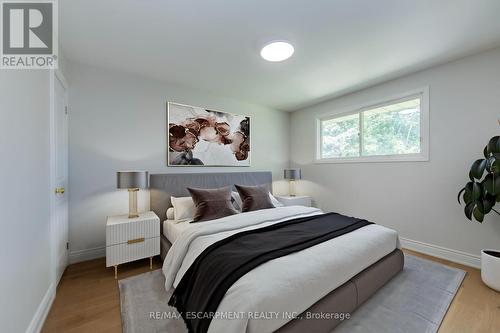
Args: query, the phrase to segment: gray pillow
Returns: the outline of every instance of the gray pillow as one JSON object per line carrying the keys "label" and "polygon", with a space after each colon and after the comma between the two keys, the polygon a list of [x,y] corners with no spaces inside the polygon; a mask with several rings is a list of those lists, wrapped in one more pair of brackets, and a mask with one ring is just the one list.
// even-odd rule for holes
{"label": "gray pillow", "polygon": [[242,202],[242,206],[241,208],[242,212],[245,212],[257,210],[271,208],[275,208],[271,201],[267,187],[265,185],[251,186],[235,185],[236,188],[240,196]]}
{"label": "gray pillow", "polygon": [[193,222],[201,222],[220,218],[238,213],[233,207],[231,193],[231,187],[227,187],[211,189],[187,188],[190,193],[195,205],[195,212]]}

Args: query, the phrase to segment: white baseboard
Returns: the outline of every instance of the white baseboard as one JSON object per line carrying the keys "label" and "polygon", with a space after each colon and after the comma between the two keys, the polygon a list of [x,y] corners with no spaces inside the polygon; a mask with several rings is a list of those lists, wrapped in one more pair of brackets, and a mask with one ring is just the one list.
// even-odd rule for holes
{"label": "white baseboard", "polygon": [[[39,333],[41,330],[55,298],[56,292],[56,287],[53,282],[48,289],[36,311],[25,333]],[[105,257],[105,247],[97,247],[94,248],[76,251],[71,252],[68,259],[69,263],[75,263],[98,258]]]}
{"label": "white baseboard", "polygon": [[106,249],[103,245],[103,247],[98,247],[87,249],[74,251],[70,252],[68,260],[70,265],[71,264],[86,261],[94,259],[101,258],[106,256]]}
{"label": "white baseboard", "polygon": [[480,268],[480,256],[475,255],[468,253],[439,246],[409,239],[400,237],[402,247],[411,250],[432,256],[468,266],[476,268]]}
{"label": "white baseboard", "polygon": [[25,333],[39,333],[41,330],[54,300],[55,299],[56,289],[54,284],[52,283],[48,289],[37,309]]}
{"label": "white baseboard", "polygon": [[[411,250],[439,258],[476,268],[480,268],[480,256],[431,244],[426,243],[409,239],[408,238],[400,237],[402,247]],[[71,264],[95,259],[105,257],[105,247],[97,247],[83,250],[73,251],[69,254],[69,263]]]}

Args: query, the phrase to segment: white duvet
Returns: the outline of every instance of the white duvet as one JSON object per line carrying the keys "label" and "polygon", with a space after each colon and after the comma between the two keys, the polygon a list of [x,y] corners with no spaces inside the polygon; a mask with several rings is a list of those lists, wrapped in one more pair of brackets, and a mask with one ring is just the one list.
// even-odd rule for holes
{"label": "white duvet", "polygon": [[[398,235],[394,230],[378,225],[370,225],[301,251],[262,264],[242,277],[229,289],[219,305],[216,318],[211,321],[209,332],[244,332],[257,333],[272,332],[291,320],[290,316],[297,315],[303,312],[316,302],[366,268],[399,247]],[[301,206],[289,206],[244,213],[230,216],[209,222],[201,222],[199,227],[187,230],[174,242],[165,259],[163,266],[163,272],[166,279],[165,286],[167,290],[178,285],[184,274],[199,254],[210,245],[235,233],[246,230],[259,228],[299,217],[321,214],[321,209]],[[222,319],[224,315],[234,317],[230,319]]]}

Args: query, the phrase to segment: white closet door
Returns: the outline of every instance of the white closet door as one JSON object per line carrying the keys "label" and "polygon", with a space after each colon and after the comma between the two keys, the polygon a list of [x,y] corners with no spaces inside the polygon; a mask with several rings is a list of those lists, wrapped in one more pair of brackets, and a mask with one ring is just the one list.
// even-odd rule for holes
{"label": "white closet door", "polygon": [[55,262],[56,268],[56,282],[58,283],[68,263],[68,230],[68,147],[68,120],[67,97],[67,88],[58,75],[54,75],[54,114],[53,123],[54,137],[53,162],[54,184],[53,195],[55,196],[53,208],[52,232]]}

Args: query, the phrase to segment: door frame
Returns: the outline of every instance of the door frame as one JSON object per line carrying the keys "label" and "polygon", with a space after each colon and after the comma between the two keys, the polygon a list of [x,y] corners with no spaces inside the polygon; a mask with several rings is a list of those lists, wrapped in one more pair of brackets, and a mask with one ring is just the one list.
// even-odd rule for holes
{"label": "door frame", "polygon": [[[57,267],[58,263],[57,252],[56,226],[57,222],[56,217],[56,198],[54,192],[56,185],[56,133],[56,113],[55,88],[56,80],[59,80],[65,90],[65,103],[69,108],[68,101],[68,92],[69,86],[61,70],[59,69],[51,69],[49,72],[49,105],[50,103],[49,112],[49,126],[50,132],[49,136],[50,144],[50,186],[49,190],[50,206],[50,223],[49,227],[50,241],[50,262],[51,280],[56,290],[59,282],[57,279]],[[68,231],[69,229],[69,220],[68,222]]]}

